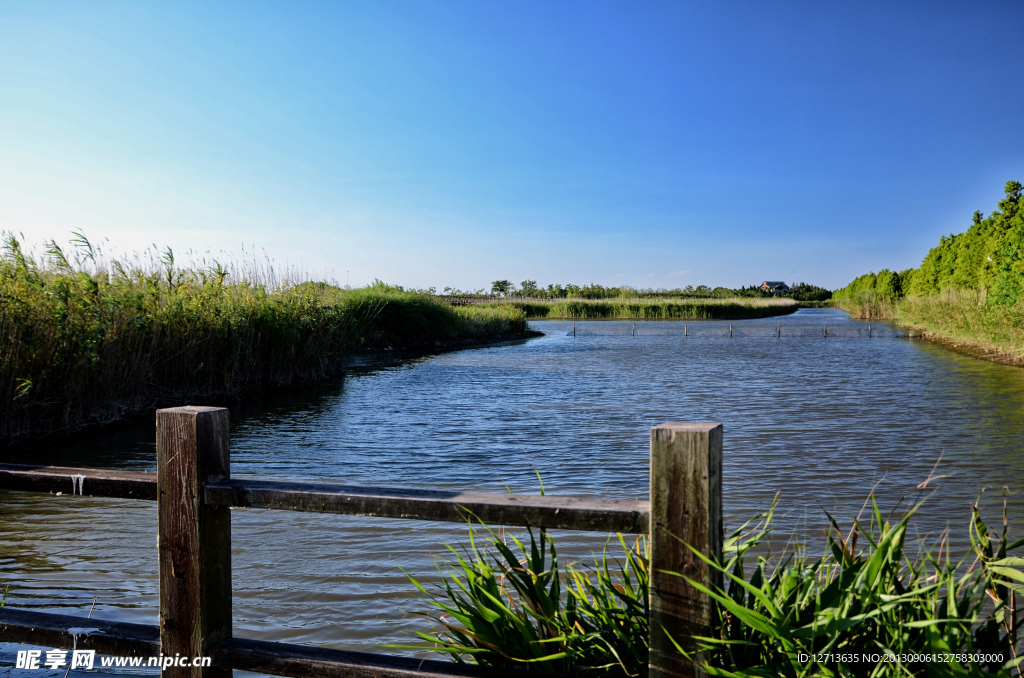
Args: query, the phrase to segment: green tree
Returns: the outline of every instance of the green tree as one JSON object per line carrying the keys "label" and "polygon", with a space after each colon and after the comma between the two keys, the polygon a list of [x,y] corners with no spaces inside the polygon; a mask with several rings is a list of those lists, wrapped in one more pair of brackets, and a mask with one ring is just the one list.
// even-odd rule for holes
{"label": "green tree", "polygon": [[1001,306],[1013,304],[1024,298],[1024,210],[1020,209],[1024,187],[1019,181],[1008,181],[1005,186],[1005,196],[987,219],[981,211],[974,211],[970,225],[964,233],[941,236],[938,245],[930,249],[919,268],[895,272],[885,270],[860,276],[833,295],[838,299],[848,298],[869,290],[875,290],[879,296],[898,299],[904,295],[931,295],[948,288],[988,290],[988,304]]}
{"label": "green tree", "polygon": [[894,299],[899,299],[902,295],[902,288],[899,273],[884,269],[877,274],[876,279],[875,288],[879,296]]}
{"label": "green tree", "polygon": [[509,294],[512,290],[513,284],[508,280],[498,280],[493,282],[492,281],[491,292],[494,294],[502,296]]}

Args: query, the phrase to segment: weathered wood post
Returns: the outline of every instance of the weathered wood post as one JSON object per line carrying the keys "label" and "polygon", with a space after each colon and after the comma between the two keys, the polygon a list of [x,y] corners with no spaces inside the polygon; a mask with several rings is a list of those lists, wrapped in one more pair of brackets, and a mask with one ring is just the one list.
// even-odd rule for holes
{"label": "weathered wood post", "polygon": [[665,423],[651,428],[650,490],[651,512],[650,649],[649,678],[657,678],[705,676],[704,670],[677,652],[670,637],[691,653],[696,649],[692,635],[707,635],[715,612],[710,598],[689,584],[680,574],[707,585],[721,585],[721,573],[710,567],[686,547],[683,542],[720,561],[722,556],[723,533],[721,488],[722,484],[722,425],[714,423]]}
{"label": "weathered wood post", "polygon": [[[206,482],[229,477],[228,409],[190,406],[157,410],[159,609],[161,654],[165,657],[193,658],[207,655],[210,646],[231,637],[230,508],[203,505],[202,488]],[[230,669],[170,666],[162,667],[161,678],[230,678]]]}

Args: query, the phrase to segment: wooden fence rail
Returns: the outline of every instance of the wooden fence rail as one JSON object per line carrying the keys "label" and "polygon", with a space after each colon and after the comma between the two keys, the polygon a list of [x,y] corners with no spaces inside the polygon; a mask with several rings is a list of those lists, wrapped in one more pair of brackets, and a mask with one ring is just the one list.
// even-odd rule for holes
{"label": "wooden fence rail", "polygon": [[[418,490],[329,484],[229,479],[205,484],[203,491],[204,502],[209,505],[239,508],[257,508],[464,523],[472,515],[486,523],[580,530],[647,534],[649,527],[649,502],[548,496],[504,495],[484,493]],[[148,500],[157,500],[157,474],[67,467],[39,467],[0,463],[0,489],[42,492],[52,494]]]}
{"label": "wooden fence rail", "polygon": [[689,649],[696,648],[691,636],[707,634],[713,612],[711,601],[676,573],[709,584],[720,583],[711,569],[682,543],[720,560],[722,544],[721,474],[723,428],[718,424],[667,423],[652,428],[650,502],[547,496],[542,497],[231,479],[226,408],[182,407],[157,411],[157,473],[0,464],[0,489],[158,501],[159,628],[8,608],[0,609],[0,641],[64,648],[93,649],[104,655],[212,657],[212,667],[167,667],[160,670],[165,678],[223,678],[236,669],[300,678],[413,678],[417,676],[484,676],[523,675],[450,663],[232,638],[230,508],[256,508],[440,521],[465,522],[470,515],[491,524],[650,534],[650,677],[661,678],[704,675],[702,670],[675,650],[670,637]]}

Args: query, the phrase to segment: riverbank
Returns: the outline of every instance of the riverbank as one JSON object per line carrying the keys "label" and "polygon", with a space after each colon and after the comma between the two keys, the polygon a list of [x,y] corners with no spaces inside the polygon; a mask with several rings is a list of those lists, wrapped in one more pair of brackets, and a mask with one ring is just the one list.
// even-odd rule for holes
{"label": "riverbank", "polygon": [[525,337],[528,331],[524,312],[514,307],[453,307],[431,297],[381,284],[350,291],[320,282],[273,286],[252,280],[233,281],[221,270],[164,268],[96,270],[69,264],[66,259],[33,260],[10,241],[0,257],[0,353],[6,357],[0,367],[0,444],[107,423],[166,404],[257,397],[271,388],[318,381],[337,374],[355,353],[377,350],[434,350],[446,346],[464,346]]}
{"label": "riverbank", "polygon": [[789,314],[798,310],[798,302],[790,299],[728,298],[666,299],[636,298],[595,300],[571,299],[496,302],[476,306],[489,309],[520,308],[528,319],[680,320],[724,320],[758,318]]}
{"label": "riverbank", "polygon": [[910,296],[895,300],[868,293],[864,293],[841,300],[837,305],[857,319],[874,320],[890,320],[918,337],[940,344],[965,354],[1004,364],[1024,366],[1024,303],[1006,306],[988,305],[984,291],[950,289],[940,293],[931,295]]}

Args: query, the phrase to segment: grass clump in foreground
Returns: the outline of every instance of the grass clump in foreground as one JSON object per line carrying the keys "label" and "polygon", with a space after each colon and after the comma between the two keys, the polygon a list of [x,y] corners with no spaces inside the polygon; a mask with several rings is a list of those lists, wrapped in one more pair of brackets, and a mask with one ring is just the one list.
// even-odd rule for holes
{"label": "grass clump in foreground", "polygon": [[[1002,534],[992,534],[974,504],[970,518],[971,560],[952,564],[943,538],[930,550],[922,546],[914,555],[904,550],[916,505],[897,521],[884,516],[871,496],[868,521],[856,520],[845,538],[834,518],[823,556],[811,559],[794,547],[771,561],[750,553],[770,537],[772,511],[745,524],[724,541],[724,563],[710,563],[724,573],[725,587],[712,589],[694,581],[717,602],[717,618],[709,636],[698,638],[698,660],[710,676],[904,676],[1021,676],[1020,627],[1024,620],[1024,558],[1011,553],[1024,547],[1024,540],[1008,542],[1005,512]],[[431,643],[428,650],[449,654],[455,661],[498,668],[595,676],[642,676],[647,671],[649,560],[641,541],[631,548],[619,537],[623,552],[619,564],[604,556],[590,569],[560,564],[550,535],[529,533],[529,545],[513,539],[514,550],[492,531],[482,546],[471,531],[469,550],[456,554],[441,591],[433,595],[413,581],[439,611],[433,632],[417,634]]]}
{"label": "grass clump in foreground", "polygon": [[279,385],[317,381],[338,372],[352,352],[369,348],[427,348],[442,344],[511,338],[526,333],[526,322],[521,309],[458,309],[423,295],[380,283],[362,289],[346,290],[324,283],[279,281],[269,265],[227,268],[215,261],[209,266],[181,268],[170,250],[144,258],[105,261],[80,234],[76,249],[67,253],[52,241],[43,257],[30,256],[13,236],[7,234],[0,248],[0,403],[0,441],[72,430],[88,424],[107,422],[156,406],[217,397],[254,396]]}
{"label": "grass clump in foreground", "polygon": [[[440,611],[434,632],[416,634],[430,643],[429,650],[449,654],[454,661],[496,668],[598,676],[634,676],[646,671],[648,656],[648,561],[645,542],[639,539],[632,548],[618,535],[624,553],[621,562],[613,563],[606,555],[590,569],[560,564],[553,538],[543,530],[538,534],[528,530],[528,544],[509,536],[513,546],[487,528],[487,544],[481,544],[471,526],[469,548],[463,553],[449,546],[456,559],[440,596],[434,596],[412,577],[411,581]],[[420,645],[399,647],[425,649]]]}
{"label": "grass clump in foreground", "polygon": [[578,299],[544,301],[540,300],[499,302],[482,305],[487,308],[500,308],[504,306],[513,306],[522,309],[528,318],[575,319],[675,320],[708,320],[757,318],[787,314],[797,311],[799,303],[791,299],[736,298],[644,299],[629,299],[586,300]]}
{"label": "grass clump in foreground", "polygon": [[868,522],[856,521],[846,537],[829,515],[834,532],[828,535],[825,555],[814,559],[790,551],[772,565],[760,557],[748,570],[745,554],[766,536],[771,514],[766,515],[765,527],[740,541],[743,528],[731,536],[725,563],[720,566],[728,582],[725,590],[707,591],[719,605],[720,619],[711,636],[700,640],[710,675],[729,676],[1020,676],[1020,625],[1024,620],[1024,558],[1009,553],[1024,546],[1024,539],[1008,544],[1006,524],[998,538],[990,532],[974,504],[969,525],[973,562],[951,563],[943,539],[932,549],[922,548],[912,554],[905,551],[910,522],[919,504],[894,523],[884,516],[871,496]]}

